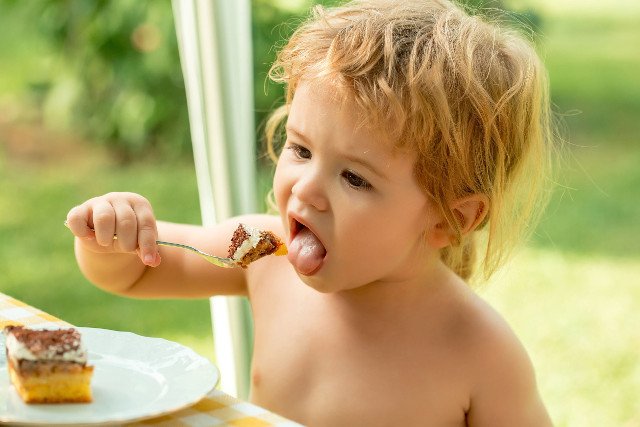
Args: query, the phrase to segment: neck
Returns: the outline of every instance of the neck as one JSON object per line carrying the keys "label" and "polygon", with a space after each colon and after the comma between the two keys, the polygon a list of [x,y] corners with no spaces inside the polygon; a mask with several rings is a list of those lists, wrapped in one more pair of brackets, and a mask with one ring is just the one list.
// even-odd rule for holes
{"label": "neck", "polygon": [[419,267],[415,267],[405,272],[402,276],[378,281],[352,289],[343,291],[328,295],[345,309],[355,313],[360,312],[379,316],[387,313],[392,315],[397,312],[405,311],[413,305],[419,302],[423,304],[426,299],[436,299],[444,287],[449,285],[455,275],[438,259],[432,262],[423,264]]}

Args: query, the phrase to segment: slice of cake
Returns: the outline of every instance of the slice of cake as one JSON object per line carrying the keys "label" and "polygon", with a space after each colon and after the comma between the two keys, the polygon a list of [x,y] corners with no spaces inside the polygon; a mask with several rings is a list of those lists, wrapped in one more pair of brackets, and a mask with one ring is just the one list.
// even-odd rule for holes
{"label": "slice of cake", "polygon": [[239,224],[232,237],[229,249],[228,257],[234,260],[241,267],[246,268],[250,263],[270,254],[281,255],[287,255],[287,250],[286,245],[272,232],[250,227],[243,224]]}
{"label": "slice of cake", "polygon": [[91,402],[92,398],[90,384],[94,367],[87,365],[87,353],[82,343],[80,333],[74,328],[51,330],[31,329],[20,326],[8,326],[3,330],[6,337],[6,351],[10,378],[13,385],[24,402],[29,403],[68,403]]}

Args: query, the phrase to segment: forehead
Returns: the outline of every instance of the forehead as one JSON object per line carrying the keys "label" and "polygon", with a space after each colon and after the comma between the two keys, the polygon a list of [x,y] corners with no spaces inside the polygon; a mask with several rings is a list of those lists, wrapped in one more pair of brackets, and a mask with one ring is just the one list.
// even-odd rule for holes
{"label": "forehead", "polygon": [[290,107],[287,127],[305,135],[320,137],[325,136],[343,139],[348,145],[366,145],[379,150],[395,153],[395,144],[386,134],[384,124],[374,123],[367,119],[367,113],[357,105],[348,91],[336,85],[320,80],[302,81],[297,87]]}

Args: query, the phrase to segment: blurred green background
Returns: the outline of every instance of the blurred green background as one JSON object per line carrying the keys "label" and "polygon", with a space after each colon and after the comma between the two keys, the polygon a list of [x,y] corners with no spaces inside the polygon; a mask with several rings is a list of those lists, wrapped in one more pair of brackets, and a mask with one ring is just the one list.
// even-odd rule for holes
{"label": "blurred green background", "polygon": [[[179,341],[214,359],[208,301],[140,301],[111,296],[89,285],[76,269],[70,235],[62,224],[68,209],[90,197],[110,191],[136,191],[148,197],[162,220],[200,223],[197,190],[189,137],[187,112],[170,2],[50,0],[27,2],[0,0],[0,291],[77,325],[123,330]],[[480,292],[506,317],[529,350],[538,373],[541,392],[557,426],[640,426],[640,123],[640,3],[633,0],[593,1],[563,0],[511,1],[500,4],[535,25],[540,32],[537,42],[550,72],[554,108],[563,118],[566,149],[550,207],[530,244]],[[273,47],[293,29],[292,19],[304,13],[311,1],[253,1],[253,23],[256,121],[258,125],[281,96],[281,90],[265,83],[266,72],[274,54]],[[262,180],[261,188],[269,187],[269,179]]]}

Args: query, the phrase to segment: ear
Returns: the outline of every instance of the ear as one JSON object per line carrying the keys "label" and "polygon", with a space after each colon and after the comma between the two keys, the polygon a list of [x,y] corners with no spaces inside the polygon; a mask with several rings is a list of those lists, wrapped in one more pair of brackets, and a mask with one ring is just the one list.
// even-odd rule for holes
{"label": "ear", "polygon": [[451,204],[451,208],[458,221],[460,228],[461,236],[464,236],[476,230],[480,224],[482,224],[487,215],[489,206],[489,201],[488,197],[482,194],[474,194],[456,200]]}
{"label": "ear", "polygon": [[[458,223],[461,238],[478,228],[483,222],[487,215],[489,206],[489,200],[487,196],[480,194],[473,194],[459,199],[454,200],[450,205],[451,210]],[[433,247],[439,249],[449,246],[456,241],[456,232],[448,223],[445,218],[443,218],[435,224],[428,233],[428,243]]]}

